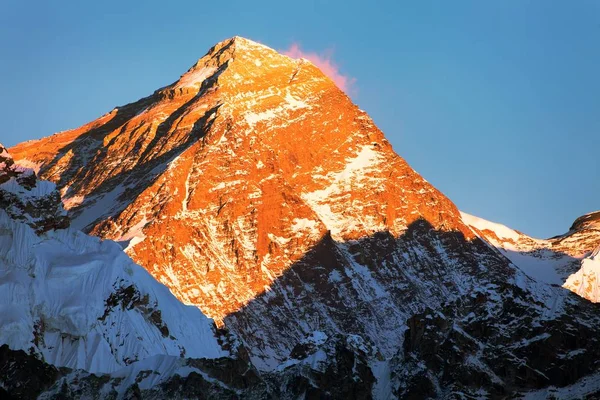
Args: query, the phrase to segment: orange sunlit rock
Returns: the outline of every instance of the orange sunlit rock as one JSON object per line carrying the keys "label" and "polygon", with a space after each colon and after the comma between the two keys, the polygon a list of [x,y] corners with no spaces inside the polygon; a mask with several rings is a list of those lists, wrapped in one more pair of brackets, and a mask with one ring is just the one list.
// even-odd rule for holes
{"label": "orange sunlit rock", "polygon": [[10,150],[17,161],[39,164],[41,177],[56,182],[73,219],[73,225],[99,236],[123,242],[128,253],[186,303],[198,305],[205,313],[218,321],[255,297],[329,232],[336,241],[347,241],[385,230],[398,237],[415,220],[425,218],[435,229],[461,231],[468,239],[475,236],[463,223],[457,208],[399,157],[371,119],[310,62],[288,58],[264,46],[242,38],[234,38],[217,44],[176,82],[132,104],[121,107],[80,128],[16,146]]}

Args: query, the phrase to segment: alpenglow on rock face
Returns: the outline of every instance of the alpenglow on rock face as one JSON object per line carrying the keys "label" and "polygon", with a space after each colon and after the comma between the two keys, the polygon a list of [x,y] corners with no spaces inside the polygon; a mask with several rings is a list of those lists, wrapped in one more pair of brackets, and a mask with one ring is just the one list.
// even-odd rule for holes
{"label": "alpenglow on rock face", "polygon": [[452,203],[415,173],[392,149],[372,120],[311,63],[285,57],[266,47],[239,37],[217,45],[178,81],[137,102],[117,109],[86,126],[44,139],[19,145],[11,150],[16,158],[39,164],[40,175],[57,183],[76,227],[125,243],[129,254],[169,287],[180,299],[203,308],[212,318],[221,319],[261,293],[290,266],[329,233],[333,240],[346,241],[386,231],[397,237],[413,222],[424,217],[434,228],[462,230],[463,234],[473,237]]}
{"label": "alpenglow on rock face", "polygon": [[[194,305],[238,336],[263,377],[293,371],[297,393],[310,394],[317,382],[339,382],[339,389],[348,383],[333,379],[354,370],[366,397],[450,397],[460,394],[498,396],[572,385],[596,370],[599,353],[597,308],[565,290],[531,278],[486,242],[481,233],[467,225],[453,203],[416,173],[394,150],[370,118],[312,64],[305,60],[293,60],[255,42],[237,37],[217,44],[177,81],[136,102],[120,107],[80,128],[11,148],[17,162],[38,166],[40,176],[57,183],[75,228],[120,242],[128,254],[185,303]],[[576,364],[576,370],[562,379],[555,378]],[[565,326],[576,336],[585,334],[586,340],[572,340]],[[290,392],[282,386],[276,397]],[[447,360],[436,364],[436,353]]]}

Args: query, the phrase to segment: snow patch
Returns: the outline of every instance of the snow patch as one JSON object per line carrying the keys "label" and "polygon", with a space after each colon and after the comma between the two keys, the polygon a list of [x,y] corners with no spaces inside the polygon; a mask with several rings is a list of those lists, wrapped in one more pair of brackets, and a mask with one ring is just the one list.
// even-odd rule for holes
{"label": "snow patch", "polygon": [[579,270],[569,276],[563,286],[564,287],[585,298],[593,302],[600,302],[600,247],[598,247],[592,254],[581,262],[581,266]]}
{"label": "snow patch", "polygon": [[247,112],[244,116],[246,123],[252,128],[259,122],[272,120],[278,118],[283,118],[287,116],[290,111],[294,111],[299,109],[310,108],[310,106],[305,102],[297,99],[288,92],[284,98],[285,102],[276,107],[260,112]]}
{"label": "snow patch", "polygon": [[183,75],[180,79],[175,86],[175,89],[178,89],[186,87],[199,87],[204,81],[215,73],[217,69],[216,67],[206,67],[202,68],[192,69]]}
{"label": "snow patch", "polygon": [[144,216],[138,223],[133,226],[122,236],[116,241],[121,242],[127,242],[128,244],[124,250],[127,251],[132,249],[136,245],[142,242],[146,237],[143,232],[143,228],[147,225],[149,221]]}
{"label": "snow patch", "polygon": [[306,234],[308,231],[308,236],[314,239],[316,239],[320,236],[321,230],[319,229],[319,225],[318,221],[312,220],[305,218],[294,218],[293,223],[291,227],[291,231],[295,233],[297,237]]}
{"label": "snow patch", "polygon": [[29,169],[33,170],[37,175],[42,165],[42,163],[26,159],[20,159],[22,160],[15,161],[15,165],[16,165],[25,169]]}
{"label": "snow patch", "polygon": [[504,225],[488,221],[478,217],[476,217],[461,211],[461,216],[463,221],[466,225],[474,227],[481,231],[489,230],[495,233],[498,238],[502,239],[506,239],[510,240],[517,241],[521,238],[521,234],[512,229],[511,229]]}
{"label": "snow patch", "polygon": [[86,197],[77,195],[75,196],[70,197],[66,198],[63,198],[62,203],[63,201],[63,207],[67,210],[69,210],[78,206],[84,202],[85,198]]}
{"label": "snow patch", "polygon": [[366,181],[373,185],[375,178],[370,178],[366,175],[383,161],[383,156],[369,145],[364,145],[358,151],[355,157],[346,160],[346,164],[343,170],[337,173],[328,173],[327,178],[331,183],[323,189],[308,193],[303,193],[302,197],[316,213],[329,230],[334,238],[339,239],[341,234],[346,231],[356,228],[361,225],[368,229],[375,231],[381,228],[372,223],[366,215],[364,219],[358,221],[353,217],[346,217],[340,213],[332,210],[331,205],[339,201],[339,196],[344,193],[350,193],[357,188],[362,188],[366,186]]}

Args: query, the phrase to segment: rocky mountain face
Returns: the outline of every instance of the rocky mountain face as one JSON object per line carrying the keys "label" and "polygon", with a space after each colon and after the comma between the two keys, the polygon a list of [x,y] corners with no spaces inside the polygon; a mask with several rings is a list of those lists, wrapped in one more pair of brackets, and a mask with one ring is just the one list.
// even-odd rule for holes
{"label": "rocky mountain face", "polygon": [[[600,379],[593,379],[599,366],[600,311],[595,305],[531,273],[510,256],[545,249],[523,235],[482,228],[421,177],[393,149],[371,119],[309,61],[290,59],[260,44],[238,37],[217,44],[176,82],[139,101],[123,106],[80,128],[16,146],[11,151],[19,164],[35,167],[41,177],[57,183],[74,228],[119,242],[128,254],[183,302],[195,306],[218,323],[225,335],[238,339],[249,363],[241,355],[210,361],[172,357],[165,361],[147,368],[161,376],[158,380],[139,378],[116,390],[121,397],[128,389],[145,398],[192,398],[205,389],[222,398],[429,398],[540,396],[556,393],[593,393],[600,390]],[[118,375],[98,376],[77,370],[66,374],[46,395],[59,396],[59,392],[92,393],[97,386],[119,388]],[[589,247],[573,232],[563,243],[565,271],[576,272],[574,257]],[[229,377],[213,365],[228,362]],[[509,241],[522,250],[503,250]],[[590,230],[583,220],[574,231]],[[124,374],[139,377],[139,371]]]}
{"label": "rocky mountain face", "polygon": [[69,220],[62,204],[60,195],[55,189],[54,185],[49,182],[39,181],[35,173],[32,169],[17,166],[5,147],[0,144],[0,206],[10,217],[23,222],[39,233],[52,229],[60,229],[69,227]]}
{"label": "rocky mountain face", "polygon": [[[56,220],[68,227],[68,220],[54,184],[37,179],[33,170],[16,167],[8,152],[3,148],[0,176],[6,177],[0,185],[0,197],[6,201],[0,211],[0,375],[0,397],[10,399],[151,398],[256,398],[296,398],[306,393],[339,397],[369,396],[374,379],[368,364],[368,355],[362,352],[357,337],[340,335],[331,339],[322,333],[299,344],[286,369],[260,375],[249,359],[246,350],[236,337],[218,329],[198,308],[182,305],[168,290],[128,257],[118,244],[89,236],[79,231],[39,222]],[[25,207],[32,204],[44,204],[45,208]]]}
{"label": "rocky mountain face", "polygon": [[301,356],[283,370],[259,373],[244,357],[211,359],[194,359],[171,356],[157,356],[133,363],[112,373],[92,373],[82,370],[72,370],[68,368],[57,368],[21,350],[12,350],[6,345],[0,346],[0,371],[2,377],[0,395],[10,399],[120,399],[284,399],[313,398],[370,399],[374,378],[363,356],[356,352],[349,339],[319,345],[318,350],[310,348]]}
{"label": "rocky mountain face", "polygon": [[[199,306],[203,312],[219,322],[259,297],[267,299],[294,264],[305,262],[313,249],[331,260],[341,258],[337,273],[327,267],[322,272],[324,283],[342,280],[365,304],[380,297],[385,303],[389,297],[360,262],[355,262],[360,246],[352,246],[352,242],[381,232],[395,239],[407,231],[412,224],[426,221],[434,229],[459,231],[468,239],[475,237],[461,221],[457,208],[399,158],[369,117],[312,64],[282,56],[270,49],[239,37],[218,44],[178,81],[133,104],[122,107],[84,127],[13,148],[14,157],[38,165],[41,176],[57,182],[76,227],[124,243],[128,253],[185,303]],[[316,321],[295,329],[294,340],[301,339],[332,319],[324,308],[312,317]],[[265,363],[288,355],[293,343],[288,343],[279,351],[276,338],[269,342]],[[302,282],[295,281],[293,291],[308,290]],[[297,310],[292,306],[288,313],[295,322]],[[364,290],[351,284],[363,280]],[[336,325],[347,318],[339,316]],[[388,342],[386,334],[379,341]]]}

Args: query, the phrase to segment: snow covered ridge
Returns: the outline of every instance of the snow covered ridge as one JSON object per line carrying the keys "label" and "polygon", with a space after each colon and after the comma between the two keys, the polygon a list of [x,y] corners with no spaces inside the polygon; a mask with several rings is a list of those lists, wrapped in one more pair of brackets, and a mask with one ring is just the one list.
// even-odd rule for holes
{"label": "snow covered ridge", "polygon": [[215,338],[214,323],[196,308],[183,305],[168,290],[128,257],[117,243],[89,236],[73,229],[58,229],[68,227],[68,220],[54,183],[38,180],[33,171],[16,167],[5,149],[0,146],[3,167],[0,172],[4,180],[0,185],[0,299],[0,344],[8,344],[11,349],[22,349],[55,366],[85,369],[90,372],[110,372],[136,361],[157,355],[164,355],[214,358],[227,355]]}
{"label": "snow covered ridge", "polygon": [[461,211],[461,216],[464,222],[468,225],[476,228],[479,230],[484,231],[488,230],[496,234],[499,239],[504,239],[509,240],[518,241],[522,235],[516,231],[501,224],[496,223],[488,221],[466,213]]}
{"label": "snow covered ridge", "polygon": [[166,355],[213,358],[227,355],[215,337],[214,324],[196,308],[183,305],[162,285],[156,281],[142,268],[132,262],[116,243],[98,239],[70,229],[50,231],[39,237],[28,225],[13,220],[0,209],[0,327],[0,343],[6,343],[13,349],[24,349],[55,365],[84,369],[90,372],[111,372],[132,362],[156,355]]}
{"label": "snow covered ridge", "polygon": [[569,276],[563,286],[568,289],[594,302],[600,302],[600,245],[590,256],[582,260],[580,269],[575,273]]}
{"label": "snow covered ridge", "polygon": [[562,286],[587,299],[594,302],[600,302],[600,290],[597,282],[600,271],[595,255],[600,245],[600,212],[589,213],[576,219],[567,233],[548,239],[539,239],[533,238],[500,224],[495,223],[461,212],[462,219],[468,225],[480,236],[504,255],[529,276],[541,282]]}

